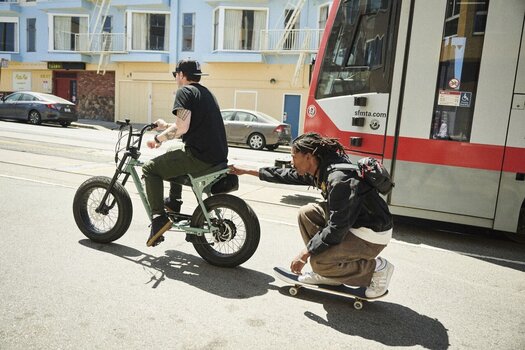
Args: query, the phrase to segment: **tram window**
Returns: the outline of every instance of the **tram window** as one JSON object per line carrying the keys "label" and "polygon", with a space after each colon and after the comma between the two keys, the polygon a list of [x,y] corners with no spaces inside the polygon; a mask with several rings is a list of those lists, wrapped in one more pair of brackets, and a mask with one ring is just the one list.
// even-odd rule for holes
{"label": "tram window", "polygon": [[329,97],[371,92],[386,92],[390,91],[391,60],[393,53],[387,57],[387,45],[393,34],[393,26],[392,11],[394,0],[349,0],[341,3],[336,16],[326,47],[326,51],[322,63],[316,94],[317,99]]}
{"label": "tram window", "polygon": [[[471,133],[473,116],[476,97],[480,64],[484,39],[485,26],[489,0],[481,0],[474,2],[452,0],[447,2],[447,17],[444,24],[440,58],[434,106],[430,134],[430,138],[436,139],[465,142],[469,142]],[[450,25],[452,19],[457,23],[454,27]]]}

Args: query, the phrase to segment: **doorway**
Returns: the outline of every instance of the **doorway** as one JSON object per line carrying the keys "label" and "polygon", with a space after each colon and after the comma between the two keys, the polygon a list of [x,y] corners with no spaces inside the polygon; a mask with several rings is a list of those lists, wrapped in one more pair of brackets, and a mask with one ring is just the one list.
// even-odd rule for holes
{"label": "doorway", "polygon": [[291,125],[292,139],[297,138],[299,131],[299,122],[301,99],[301,95],[284,94],[283,122]]}
{"label": "doorway", "polygon": [[61,97],[76,104],[78,92],[77,83],[77,73],[65,72],[59,72],[55,71],[53,75],[53,93],[57,96]]}

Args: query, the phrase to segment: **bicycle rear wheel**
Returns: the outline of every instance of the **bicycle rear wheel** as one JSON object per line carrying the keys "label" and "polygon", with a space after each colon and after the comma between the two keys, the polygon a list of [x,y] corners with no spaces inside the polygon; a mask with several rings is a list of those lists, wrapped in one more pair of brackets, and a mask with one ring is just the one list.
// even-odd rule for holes
{"label": "bicycle rear wheel", "polygon": [[[213,224],[215,226],[219,228],[218,232],[212,233],[207,233],[202,236],[195,236],[193,243],[195,249],[200,256],[209,263],[216,266],[225,267],[235,267],[247,261],[255,252],[258,246],[260,239],[260,225],[257,217],[249,205],[243,200],[237,197],[226,194],[220,194],[205,199],[204,203]],[[191,226],[202,228],[208,226],[203,212],[199,205],[194,212],[192,217]]]}

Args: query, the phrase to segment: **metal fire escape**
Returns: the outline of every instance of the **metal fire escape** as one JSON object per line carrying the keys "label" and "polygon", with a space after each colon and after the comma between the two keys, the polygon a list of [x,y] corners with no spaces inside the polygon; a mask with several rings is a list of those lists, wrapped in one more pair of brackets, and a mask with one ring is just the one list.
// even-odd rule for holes
{"label": "metal fire escape", "polygon": [[110,49],[111,43],[111,34],[104,32],[104,24],[108,15],[111,2],[111,0],[92,0],[94,3],[93,13],[90,19],[89,47],[92,52],[99,52],[99,61],[97,69],[97,74],[105,74],[105,68],[109,62],[109,58],[108,49]]}
{"label": "metal fire escape", "polygon": [[289,0],[284,8],[293,10],[288,19],[288,21],[284,18],[285,14],[283,14],[277,23],[285,23],[284,29],[278,29],[263,31],[262,36],[264,38],[261,45],[261,52],[265,54],[289,55],[292,54],[299,55],[291,82],[292,86],[298,86],[304,66],[304,61],[308,54],[317,52],[321,30],[317,29],[294,29],[300,17],[301,12],[306,0]]}

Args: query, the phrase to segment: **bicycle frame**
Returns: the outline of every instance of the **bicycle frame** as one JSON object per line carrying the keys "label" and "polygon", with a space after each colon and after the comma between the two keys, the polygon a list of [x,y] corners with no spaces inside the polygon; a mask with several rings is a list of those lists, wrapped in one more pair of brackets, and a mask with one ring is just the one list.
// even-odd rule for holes
{"label": "bicycle frame", "polygon": [[[134,132],[129,120],[127,118],[125,122],[117,122],[120,126],[121,132],[124,127],[129,126],[129,131],[126,149],[121,160],[117,166],[115,173],[96,211],[100,213],[106,212],[115,205],[115,200],[108,206],[106,202],[112,188],[122,174],[125,174],[121,182],[123,187],[131,176],[144,207],[151,219],[151,209],[140,177],[136,169],[138,167],[142,167],[144,163],[138,160],[140,156],[140,148],[143,136],[145,132],[156,127],[155,123],[144,126],[139,132]],[[173,223],[173,228],[177,230],[196,235],[201,236],[206,233],[215,233],[220,229],[212,224],[212,222],[204,203],[203,196],[205,193],[207,197],[211,197],[211,186],[216,182],[224,175],[228,173],[229,169],[225,168],[199,177],[194,177],[189,174],[185,175],[189,178],[192,190],[204,215],[208,228],[191,227],[191,216],[185,215],[185,220],[178,221]],[[137,142],[132,141],[132,137],[138,137]],[[216,214],[221,215],[220,211]],[[118,151],[115,156],[117,157]]]}

